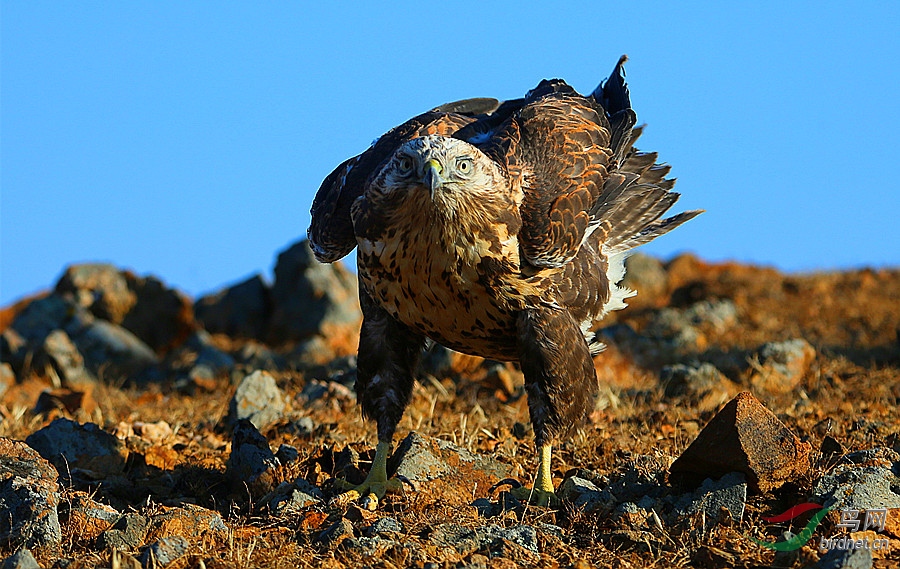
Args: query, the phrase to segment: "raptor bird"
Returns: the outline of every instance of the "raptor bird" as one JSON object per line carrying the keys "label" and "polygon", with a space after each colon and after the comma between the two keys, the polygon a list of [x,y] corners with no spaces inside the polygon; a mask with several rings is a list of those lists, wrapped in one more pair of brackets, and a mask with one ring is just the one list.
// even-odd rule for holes
{"label": "raptor bird", "polygon": [[312,204],[308,236],[315,255],[321,262],[334,262],[357,248],[359,293],[363,316],[359,345],[356,391],[364,415],[376,422],[378,442],[372,468],[363,483],[338,497],[346,502],[361,497],[372,507],[400,482],[387,478],[386,465],[396,427],[410,399],[416,366],[428,338],[457,351],[503,361],[518,360],[523,371],[540,466],[534,487],[517,489],[535,503],[547,505],[554,496],[551,475],[551,444],[585,422],[599,389],[592,357],[604,347],[595,337],[596,324],[611,310],[621,309],[633,292],[621,286],[626,253],[698,215],[702,210],[688,211],[666,218],[662,217],[678,198],[667,165],[657,163],[657,154],[638,151],[633,145],[640,135],[625,79],[623,55],[610,77],[585,97],[561,80],[544,80],[523,98],[502,102],[484,97],[446,104],[412,118],[381,136],[366,151],[342,163],[324,180]]}

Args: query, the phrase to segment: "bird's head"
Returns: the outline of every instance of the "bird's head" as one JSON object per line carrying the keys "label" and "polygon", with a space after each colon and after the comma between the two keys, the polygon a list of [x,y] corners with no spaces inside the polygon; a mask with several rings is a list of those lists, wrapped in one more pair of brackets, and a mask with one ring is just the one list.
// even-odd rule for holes
{"label": "bird's head", "polygon": [[476,147],[462,140],[438,135],[430,135],[409,140],[401,145],[376,175],[375,182],[384,194],[425,192],[436,206],[455,209],[482,194],[490,194],[495,188],[494,184],[499,174],[497,167],[487,156]]}

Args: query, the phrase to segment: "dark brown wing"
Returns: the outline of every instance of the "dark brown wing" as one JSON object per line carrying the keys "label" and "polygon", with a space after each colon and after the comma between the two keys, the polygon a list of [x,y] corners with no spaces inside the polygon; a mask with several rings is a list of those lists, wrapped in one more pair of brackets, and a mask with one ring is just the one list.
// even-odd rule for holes
{"label": "dark brown wing", "polygon": [[476,120],[474,112],[489,112],[497,107],[497,101],[492,99],[470,99],[448,104],[417,116],[396,127],[381,137],[364,152],[342,163],[324,180],[315,197],[311,209],[311,223],[307,233],[313,252],[320,262],[333,262],[349,254],[356,245],[350,213],[351,204],[363,193],[369,175],[376,170],[404,141],[431,134],[452,135],[466,125]]}
{"label": "dark brown wing", "polygon": [[505,168],[511,185],[521,187],[524,195],[520,210],[523,223],[519,238],[523,254],[530,264],[540,267],[560,267],[573,259],[592,223],[592,210],[604,192],[604,185],[609,176],[608,168],[614,165],[610,142],[609,124],[605,116],[597,111],[587,99],[574,93],[556,90],[532,100],[536,91],[549,82],[545,82],[530,94],[522,107],[481,148]]}
{"label": "dark brown wing", "polygon": [[519,239],[525,260],[537,267],[560,267],[575,259],[587,235],[591,234],[598,253],[607,256],[647,242],[697,215],[701,211],[689,211],[664,220],[660,218],[679,197],[671,190],[675,181],[666,177],[671,167],[656,163],[657,153],[642,153],[632,146],[642,132],[642,127],[635,128],[636,116],[630,105],[630,96],[625,79],[623,55],[608,79],[586,98],[560,80],[543,81],[510,109],[508,120],[485,135],[483,124],[502,118],[505,104],[491,115],[465,127],[459,132],[474,141],[505,170],[512,187],[522,187],[523,199],[520,210],[523,224]]}

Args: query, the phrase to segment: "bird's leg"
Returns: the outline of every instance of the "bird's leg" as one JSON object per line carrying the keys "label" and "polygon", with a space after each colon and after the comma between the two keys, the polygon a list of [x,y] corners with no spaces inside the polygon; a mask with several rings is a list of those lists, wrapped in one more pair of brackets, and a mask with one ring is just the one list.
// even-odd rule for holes
{"label": "bird's leg", "polygon": [[590,351],[579,325],[567,310],[546,306],[539,306],[521,311],[517,321],[517,340],[520,363],[525,379],[530,416],[535,432],[535,442],[540,451],[538,473],[534,488],[516,488],[512,494],[535,504],[546,506],[557,503],[551,476],[551,439],[565,435],[571,429],[582,425],[595,402],[598,386]]}
{"label": "bird's leg", "polygon": [[395,430],[410,399],[413,383],[413,373],[424,344],[424,338],[393,318],[366,295],[361,284],[360,289],[360,302],[364,316],[361,329],[357,368],[356,392],[365,417],[376,420],[378,441],[371,470],[361,485],[353,486],[336,481],[335,487],[350,489],[335,498],[336,503],[345,504],[361,498],[368,509],[374,510],[386,493],[400,491],[401,483],[396,479],[388,479],[386,466]]}
{"label": "bird's leg", "polygon": [[526,501],[535,505],[544,507],[557,506],[558,500],[554,491],[551,472],[551,451],[552,447],[548,442],[540,447],[540,453],[537,477],[533,488],[521,487],[515,488],[510,491],[512,495],[521,500]]}

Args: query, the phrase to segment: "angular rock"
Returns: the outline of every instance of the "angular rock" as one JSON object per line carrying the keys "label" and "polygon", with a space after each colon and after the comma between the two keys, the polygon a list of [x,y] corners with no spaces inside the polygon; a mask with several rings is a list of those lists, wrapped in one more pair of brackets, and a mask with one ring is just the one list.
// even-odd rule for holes
{"label": "angular rock", "polygon": [[176,535],[161,538],[147,547],[140,556],[140,562],[145,567],[166,567],[187,554],[190,546],[188,540],[181,536]]}
{"label": "angular rock", "polygon": [[361,318],[361,312],[358,301],[358,285],[356,277],[340,263],[323,264],[316,261],[307,241],[302,240],[279,254],[275,268],[275,281],[272,289],[273,309],[268,332],[268,342],[275,345],[304,339],[317,334],[326,337],[336,329],[349,326],[357,326]]}
{"label": "angular rock", "polygon": [[87,472],[97,479],[122,473],[125,467],[128,452],[123,442],[92,423],[81,424],[65,418],[58,418],[49,425],[35,432],[26,439],[26,443],[33,448],[56,467],[58,471],[66,474],[75,469]]}
{"label": "angular rock", "polygon": [[76,310],[76,306],[58,295],[52,294],[45,297],[36,299],[31,302],[17,314],[10,325],[10,329],[14,331],[21,341],[31,346],[34,352],[42,344],[50,333],[54,330],[63,328],[71,316]]}
{"label": "angular rock", "polygon": [[704,363],[694,366],[679,364],[664,367],[660,373],[660,382],[664,388],[666,397],[673,398],[684,397],[701,411],[717,409],[740,391],[739,386],[727,378],[713,365],[709,363]]}
{"label": "angular rock", "polygon": [[68,322],[65,329],[84,358],[85,366],[94,376],[106,379],[120,379],[136,381],[151,379],[159,375],[158,369],[159,359],[150,347],[125,328],[103,320],[95,319],[91,316],[78,314]]}
{"label": "angular rock", "polygon": [[[16,374],[20,374],[24,378],[25,367],[27,360],[30,356],[28,346],[26,340],[13,328],[9,327],[0,334],[0,365],[3,369],[3,376],[0,377],[5,385],[10,386],[15,382]],[[12,374],[12,380],[10,381],[5,370],[7,367]]]}
{"label": "angular rock", "polygon": [[309,506],[322,502],[324,498],[323,493],[319,489],[300,477],[292,483],[287,482],[281,483],[271,496],[264,499],[269,505],[271,511],[277,515],[295,513]]}
{"label": "angular rock", "polygon": [[768,343],[760,347],[756,355],[760,365],[750,379],[750,385],[756,390],[761,390],[773,393],[786,393],[796,388],[809,369],[816,356],[816,351],[805,339],[797,338],[788,341]]}
{"label": "angular rock", "polygon": [[2,397],[5,392],[16,383],[15,373],[10,364],[4,362],[0,364],[0,397]]}
{"label": "angular rock", "polygon": [[616,497],[606,489],[602,490],[591,481],[577,476],[570,476],[561,483],[556,493],[560,499],[571,503],[577,508],[589,514],[598,513],[607,513],[612,511],[617,503]]}
{"label": "angular rock", "polygon": [[113,549],[122,550],[135,550],[143,545],[148,531],[149,521],[145,516],[135,513],[127,513],[116,520],[112,527],[102,532],[97,539],[97,548],[101,550]]}
{"label": "angular rock", "polygon": [[71,414],[75,414],[81,411],[89,415],[96,409],[96,403],[91,394],[92,390],[82,391],[75,391],[70,389],[62,388],[51,390],[43,391],[39,396],[34,408],[34,412],[38,414],[43,413],[47,413],[55,409],[61,410]]}
{"label": "angular rock", "polygon": [[446,441],[411,432],[397,447],[388,461],[388,471],[412,484],[417,490],[423,485],[440,479],[441,499],[447,503],[469,503],[476,488],[486,493],[493,484],[509,475],[510,467],[488,456],[477,455]]}
{"label": "angular rock", "polygon": [[428,541],[434,545],[453,548],[462,555],[480,551],[485,551],[489,552],[499,546],[505,541],[534,553],[538,553],[537,532],[533,527],[526,525],[519,525],[505,528],[492,524],[480,527],[471,528],[453,523],[444,523],[433,527],[428,536]]}
{"label": "angular rock", "polygon": [[811,493],[812,501],[837,509],[849,508],[858,510],[884,508],[893,509],[900,508],[900,477],[890,469],[880,466],[858,466],[852,464],[838,466],[829,473],[822,476],[814,483]]}
{"label": "angular rock", "polygon": [[822,556],[816,564],[811,567],[811,569],[871,569],[873,566],[873,552],[868,549],[862,548],[860,549],[846,549],[848,550],[834,549],[830,550]]}
{"label": "angular rock", "polygon": [[375,521],[370,527],[368,531],[369,535],[384,534],[402,533],[402,525],[395,518],[386,516]]}
{"label": "angular rock", "polygon": [[689,517],[702,511],[705,515],[705,519],[715,522],[722,522],[725,516],[729,516],[735,522],[741,522],[746,502],[747,485],[743,474],[735,472],[726,475],[718,480],[706,479],[697,490],[681,497],[674,505],[674,509],[669,517],[670,523],[674,523],[678,518]]}
{"label": "angular rock", "polygon": [[285,400],[273,376],[264,371],[255,371],[242,380],[230,402],[228,418],[229,425],[246,419],[259,429],[264,429],[274,422],[280,419],[285,409]]}
{"label": "angular rock", "polygon": [[346,540],[354,537],[353,525],[351,521],[342,517],[342,518],[321,532],[317,539],[321,543],[327,548],[332,549],[336,547]]}
{"label": "angular rock", "polygon": [[75,388],[88,386],[93,387],[97,378],[86,369],[84,359],[65,331],[57,329],[47,335],[39,352],[39,362],[52,366],[65,386]]}
{"label": "angular rock", "polygon": [[56,286],[56,293],[70,299],[104,321],[122,326],[154,350],[164,352],[181,343],[196,327],[191,304],[185,295],[167,287],[155,277],[139,277],[129,271],[121,271],[110,265],[96,264],[70,265]]}
{"label": "angular rock", "polygon": [[638,293],[636,298],[628,301],[630,305],[650,305],[665,295],[668,288],[668,274],[660,261],[654,257],[641,253],[635,253],[627,258],[625,262],[626,272],[621,285]]}
{"label": "angular rock", "polygon": [[118,521],[121,515],[117,510],[105,504],[95,501],[87,494],[83,492],[74,492],[60,508],[62,517],[67,521],[67,526],[75,541],[96,541],[100,534],[109,529]]}
{"label": "angular rock", "polygon": [[23,545],[30,547],[53,546],[58,545],[62,538],[57,508],[60,500],[57,482],[58,473],[53,466],[25,443],[0,437],[0,545],[11,548]]}
{"label": "angular rock", "polygon": [[233,338],[254,339],[264,339],[267,325],[271,312],[271,292],[261,276],[257,274],[244,281],[215,293],[200,298],[194,305],[194,312],[197,319],[206,330],[212,333],[225,334]]}
{"label": "angular rock", "polygon": [[216,347],[209,333],[204,330],[198,330],[190,335],[182,345],[169,353],[167,360],[169,369],[192,378],[199,377],[208,377],[212,379],[229,375],[235,366],[235,360],[228,354]]}
{"label": "angular rock", "polygon": [[147,541],[164,539],[168,536],[186,536],[188,541],[206,540],[220,542],[226,537],[227,529],[219,513],[196,505],[187,504],[181,507],[166,508],[164,512],[150,517],[146,537]]}
{"label": "angular rock", "polygon": [[287,363],[284,357],[277,353],[271,350],[263,344],[252,341],[246,341],[234,355],[235,361],[246,369],[251,370],[277,371],[287,369]]}
{"label": "angular rock", "polygon": [[669,469],[671,481],[678,484],[696,485],[706,478],[718,478],[730,472],[741,472],[746,475],[749,486],[756,491],[766,492],[776,488],[806,472],[809,467],[808,457],[811,450],[810,444],[801,441],[770,411],[748,392],[742,392],[721,409]]}
{"label": "angular rock", "polygon": [[125,274],[113,265],[93,263],[69,266],[55,286],[57,294],[68,297],[77,304],[87,309],[97,317],[115,323],[121,323],[137,302],[137,295],[130,288]]}
{"label": "angular rock", "polygon": [[281,465],[269,447],[266,440],[249,420],[244,419],[237,422],[233,432],[231,453],[226,464],[228,475],[234,484],[239,486],[245,483],[255,495],[262,495],[267,493],[275,487],[275,470]]}
{"label": "angular rock", "polygon": [[41,569],[33,555],[28,549],[20,549],[5,559],[0,565],[0,569]]}

